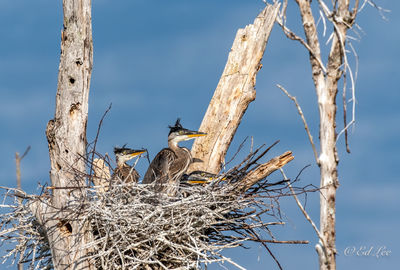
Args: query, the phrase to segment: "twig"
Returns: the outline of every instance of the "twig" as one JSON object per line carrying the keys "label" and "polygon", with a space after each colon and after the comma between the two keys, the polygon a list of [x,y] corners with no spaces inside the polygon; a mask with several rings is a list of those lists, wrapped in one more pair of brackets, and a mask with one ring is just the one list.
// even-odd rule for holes
{"label": "twig", "polygon": [[[18,152],[15,153],[16,165],[16,171],[17,189],[20,190],[21,190],[21,171],[20,164],[22,160],[28,153],[31,147],[29,145],[21,157]],[[18,270],[23,270],[23,265],[22,260],[23,262],[23,255],[21,252],[18,265]],[[23,200],[19,195],[18,200],[19,205],[22,205],[22,202]],[[18,196],[19,194],[21,192],[18,192]],[[21,229],[20,232],[21,233],[22,233]]]}
{"label": "twig", "polygon": [[[246,142],[248,138],[249,137],[246,137],[239,146],[237,150],[230,160],[223,164],[223,168],[224,167],[230,164],[236,157],[243,147]],[[253,138],[251,141],[253,142]]]}
{"label": "twig", "polygon": [[[295,200],[299,208],[305,217],[309,222],[313,228],[321,242],[322,242],[324,247],[326,246],[325,240],[318,229],[315,224],[312,220],[308,214],[305,210],[298,198],[290,182],[289,181],[288,185],[293,197]],[[288,179],[285,174],[283,169],[281,168],[280,170],[284,178],[284,179]]]}
{"label": "twig", "polygon": [[[284,270],[283,269],[277,258],[276,258],[272,252],[265,243],[266,242],[261,242],[261,243],[268,252],[270,255],[274,260],[278,266],[280,270]],[[260,238],[257,233],[255,233],[252,229],[252,233],[256,239],[260,240]]]}
{"label": "twig", "polygon": [[387,17],[383,14],[391,12],[390,10],[382,8],[381,6],[377,5],[374,1],[370,0],[364,0],[363,4],[362,5],[358,11],[359,13],[364,8],[366,4],[368,4],[373,7],[377,9],[380,15],[383,20],[388,21]]}
{"label": "twig", "polygon": [[315,159],[318,165],[319,162],[318,155],[315,144],[314,144],[312,135],[311,134],[307,123],[301,108],[297,101],[296,97],[290,95],[287,90],[283,87],[281,85],[277,84],[277,87],[281,89],[295,104],[299,114],[301,117],[306,131],[310,142],[313,150]]}
{"label": "twig", "polygon": [[297,35],[292,31],[285,25],[283,23],[281,18],[277,17],[277,22],[281,27],[282,28],[284,33],[289,39],[297,41],[301,43],[309,52],[312,56],[318,63],[324,74],[326,74],[326,69],[320,58],[321,57],[318,57],[312,49],[302,38]]}
{"label": "twig", "polygon": [[[100,131],[103,121],[108,112],[111,110],[112,104],[111,102],[109,106],[107,109],[104,113],[99,123],[97,130],[96,136],[94,142],[92,156],[91,161],[92,159],[93,161],[96,150],[96,147]],[[91,176],[93,171],[93,167],[91,165],[89,175]]]}
{"label": "twig", "polygon": [[258,241],[267,243],[282,244],[309,244],[309,241],[307,240],[288,240],[284,241],[280,240],[282,241],[276,240],[261,240],[261,239]]}

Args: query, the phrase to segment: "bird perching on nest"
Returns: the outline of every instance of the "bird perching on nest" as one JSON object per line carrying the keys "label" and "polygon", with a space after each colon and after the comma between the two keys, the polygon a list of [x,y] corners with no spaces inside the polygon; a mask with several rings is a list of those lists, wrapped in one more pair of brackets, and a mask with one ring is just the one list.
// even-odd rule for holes
{"label": "bird perching on nest", "polygon": [[157,192],[158,191],[165,191],[169,195],[173,195],[178,187],[180,179],[186,172],[190,164],[193,162],[190,150],[184,147],[179,147],[178,142],[194,139],[201,136],[205,136],[207,133],[185,129],[180,123],[180,119],[178,118],[174,126],[169,126],[170,130],[168,137],[168,148],[164,148],[159,152],[151,163],[142,181],[143,184],[149,184],[155,182]]}
{"label": "bird perching on nest", "polygon": [[[188,174],[184,174],[182,178],[181,179],[181,184],[184,185],[205,185],[210,183],[213,181],[218,179],[218,175],[203,171],[194,171]],[[223,181],[226,178],[222,178]]]}
{"label": "bird perching on nest", "polygon": [[114,153],[116,157],[117,166],[114,171],[114,176],[118,176],[123,182],[128,183],[134,182],[138,182],[139,176],[138,172],[135,170],[134,166],[131,166],[128,164],[126,162],[133,158],[138,156],[142,154],[147,151],[144,149],[136,150],[124,147],[120,148],[116,147],[114,149]]}

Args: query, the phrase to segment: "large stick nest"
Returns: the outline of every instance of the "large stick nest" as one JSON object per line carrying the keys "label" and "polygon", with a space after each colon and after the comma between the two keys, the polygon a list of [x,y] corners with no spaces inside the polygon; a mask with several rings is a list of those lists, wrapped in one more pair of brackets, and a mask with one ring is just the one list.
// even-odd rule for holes
{"label": "large stick nest", "polygon": [[[272,235],[271,226],[283,224],[280,216],[279,199],[290,194],[288,179],[272,183],[265,177],[293,159],[290,151],[263,164],[257,162],[265,155],[269,148],[260,154],[260,148],[250,153],[239,165],[216,177],[212,182],[205,185],[181,185],[176,195],[172,197],[162,193],[155,192],[153,185],[127,184],[115,178],[105,179],[109,184],[107,188],[96,186],[85,187],[87,195],[84,199],[71,203],[68,210],[73,218],[83,224],[89,224],[93,235],[93,241],[84,248],[90,249],[89,256],[80,260],[90,259],[97,269],[200,269],[211,263],[221,263],[228,262],[240,268],[235,262],[221,253],[224,249],[242,246],[246,240],[258,242],[269,250],[266,243],[280,242]],[[10,252],[3,256],[4,261],[29,263],[32,269],[52,269],[49,245],[45,231],[49,232],[49,228],[45,229],[32,212],[33,207],[38,200],[45,202],[50,200],[46,191],[41,196],[32,196],[7,188],[8,203],[4,202],[2,206],[12,210],[0,215],[0,242],[8,247]],[[297,193],[312,191],[305,188],[298,188]],[[290,243],[304,243],[301,241],[286,241]],[[93,167],[92,161],[88,163],[89,167]],[[86,175],[90,180],[94,175]],[[267,163],[270,169],[265,168]],[[18,201],[23,197],[23,202]]]}

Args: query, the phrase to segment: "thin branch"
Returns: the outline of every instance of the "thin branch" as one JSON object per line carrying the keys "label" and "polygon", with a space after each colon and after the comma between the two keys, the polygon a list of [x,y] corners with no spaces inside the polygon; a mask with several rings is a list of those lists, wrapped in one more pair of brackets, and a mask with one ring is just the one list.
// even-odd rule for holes
{"label": "thin branch", "polygon": [[[17,189],[20,190],[22,189],[21,186],[21,171],[20,164],[22,160],[28,153],[31,147],[29,145],[21,157],[18,152],[15,153],[16,167],[16,173]],[[19,259],[18,266],[18,270],[23,270],[23,262],[22,264],[23,258],[23,253],[21,253]],[[21,196],[18,196],[18,200],[19,205],[22,205],[23,200]],[[19,230],[19,233],[22,234],[23,232],[23,230]],[[23,244],[21,241],[19,244]],[[20,191],[19,190],[18,195],[19,195]]]}
{"label": "thin branch", "polygon": [[[347,125],[347,104],[346,95],[347,83],[347,79],[346,72],[343,76],[343,93],[342,97],[343,111],[343,115],[344,127],[348,126]],[[350,152],[348,141],[348,134],[347,129],[344,129],[346,150],[349,154]]]}
{"label": "thin branch", "polygon": [[[302,205],[295,192],[290,182],[288,182],[288,186],[292,194],[292,195],[296,202],[299,208],[305,217],[309,222],[313,228],[321,242],[322,242],[324,247],[326,246],[325,240],[324,238],[318,229],[315,224]],[[287,176],[285,174],[283,169],[281,168],[280,170],[284,179],[288,180]]]}
{"label": "thin branch", "polygon": [[267,243],[284,244],[309,244],[309,241],[307,240],[288,240],[286,241],[282,240],[284,241],[280,240],[282,241],[274,240],[261,240],[259,241]]}
{"label": "thin branch", "polygon": [[20,156],[20,160],[21,160],[27,155],[31,148],[31,146],[28,146],[21,157]]}
{"label": "thin branch", "polygon": [[324,38],[326,34],[326,28],[327,30],[325,16],[323,15],[321,11],[320,12],[320,18],[322,19],[323,23],[323,34]]}
{"label": "thin branch", "polygon": [[320,58],[320,57],[317,56],[312,49],[302,38],[297,35],[292,31],[285,25],[283,23],[281,18],[279,17],[277,17],[277,22],[281,27],[282,28],[284,33],[289,39],[297,41],[301,43],[309,52],[312,56],[318,63],[324,74],[326,74],[326,69]]}
{"label": "thin branch", "polygon": [[[344,66],[344,74],[349,74],[351,83],[352,100],[352,120],[341,130],[337,136],[336,140],[336,144],[342,134],[347,131],[348,128],[355,123],[356,102],[355,83],[355,79],[350,65],[347,56],[347,52],[345,49],[345,37],[343,37],[339,28],[337,24],[334,20],[332,20],[340,45],[342,51]],[[346,26],[349,27],[351,26]]]}
{"label": "thin branch", "polygon": [[363,4],[358,11],[358,12],[362,11],[362,10],[366,4],[368,4],[373,7],[377,9],[380,15],[383,20],[388,21],[388,18],[383,14],[391,12],[390,10],[382,8],[381,6],[377,5],[374,1],[370,0],[365,0],[363,3]]}
{"label": "thin branch", "polygon": [[[94,142],[92,154],[91,160],[92,159],[93,161],[96,150],[96,147],[100,131],[103,121],[108,112],[110,111],[112,107],[112,103],[110,103],[109,107],[107,109],[104,113],[98,125],[96,136]],[[93,166],[91,166],[89,175],[92,175],[93,170]]]}
{"label": "thin branch", "polygon": [[313,150],[315,159],[318,165],[319,161],[318,156],[318,153],[316,147],[314,143],[313,138],[309,129],[307,122],[300,106],[297,101],[296,97],[293,96],[289,94],[287,90],[283,87],[281,85],[277,84],[277,87],[283,91],[295,104],[299,114],[300,115],[304,125],[306,131]]}
{"label": "thin branch", "polygon": [[[280,270],[284,270],[283,269],[277,258],[276,258],[272,252],[266,244],[267,243],[262,242],[261,243],[268,252],[270,255],[274,260],[277,264]],[[258,238],[256,239],[260,239],[258,235],[254,233],[254,235]]]}

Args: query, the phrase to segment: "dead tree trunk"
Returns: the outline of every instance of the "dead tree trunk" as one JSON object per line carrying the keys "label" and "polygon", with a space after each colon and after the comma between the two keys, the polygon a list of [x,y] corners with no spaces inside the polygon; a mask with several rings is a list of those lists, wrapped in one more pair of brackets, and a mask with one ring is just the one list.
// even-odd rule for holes
{"label": "dead tree trunk", "polygon": [[50,177],[53,188],[49,205],[37,205],[35,210],[40,222],[45,226],[51,249],[54,269],[91,269],[89,262],[82,260],[89,250],[82,247],[92,239],[88,224],[79,219],[79,207],[85,197],[85,191],[78,189],[68,189],[68,187],[86,186],[84,155],[86,155],[86,129],[88,113],[88,100],[92,67],[92,51],[91,0],[63,0],[64,26],[61,37],[61,53],[59,70],[55,117],[48,122],[46,133],[48,142],[51,165]]}
{"label": "dead tree trunk", "polygon": [[224,70],[199,129],[209,135],[197,139],[194,143],[192,149],[192,156],[202,160],[202,163],[193,163],[190,168],[190,171],[203,170],[213,173],[218,173],[221,169],[227,151],[235,133],[250,102],[254,100],[256,95],[255,86],[257,73],[262,67],[261,62],[269,36],[275,21],[279,8],[279,4],[269,5],[258,15],[253,24],[249,25],[244,29],[239,29],[236,36]]}
{"label": "dead tree trunk", "polygon": [[310,1],[306,0],[295,0],[299,6],[310,55],[310,61],[312,69],[312,76],[316,90],[320,120],[320,128],[319,132],[320,140],[320,152],[317,161],[320,168],[320,185],[321,189],[320,202],[320,234],[323,238],[321,243],[316,246],[319,257],[320,265],[320,270],[332,270],[336,269],[336,249],[335,245],[336,233],[335,225],[336,221],[336,191],[339,185],[337,172],[338,158],[336,144],[336,98],[338,91],[338,81],[342,77],[343,73],[342,65],[348,63],[343,61],[345,56],[345,43],[347,31],[353,24],[357,13],[358,5],[357,0],[353,11],[349,11],[349,0],[340,0],[335,2],[334,8],[330,12],[323,0],[319,1],[320,7],[325,16],[330,19],[334,27],[332,43],[326,68],[326,73],[321,63],[321,52],[317,29],[310,5]]}

